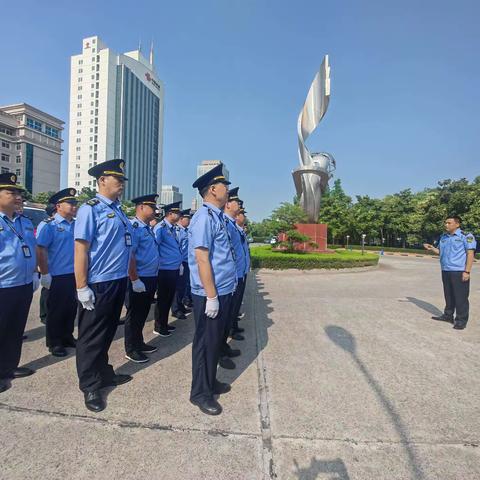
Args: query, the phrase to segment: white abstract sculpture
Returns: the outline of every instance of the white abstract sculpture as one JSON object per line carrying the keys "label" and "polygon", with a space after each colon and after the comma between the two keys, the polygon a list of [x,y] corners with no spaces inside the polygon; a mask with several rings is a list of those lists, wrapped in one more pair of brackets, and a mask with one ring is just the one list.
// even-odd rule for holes
{"label": "white abstract sculpture", "polygon": [[300,199],[300,204],[307,215],[310,222],[317,223],[320,209],[321,197],[327,188],[329,180],[333,175],[336,165],[335,160],[331,154],[323,152],[319,153],[310,153],[304,142],[317,127],[327,111],[330,95],[330,68],[327,54],[311,85],[302,110],[299,115],[298,122],[298,134],[300,167],[292,172],[297,193]]}

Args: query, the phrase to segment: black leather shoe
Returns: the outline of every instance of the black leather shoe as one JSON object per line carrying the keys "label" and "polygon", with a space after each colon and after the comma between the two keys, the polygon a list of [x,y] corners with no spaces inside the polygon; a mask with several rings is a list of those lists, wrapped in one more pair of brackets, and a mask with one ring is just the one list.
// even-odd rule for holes
{"label": "black leather shoe", "polygon": [[64,347],[62,346],[53,346],[55,347],[50,347],[49,350],[52,355],[56,357],[64,357],[68,355],[68,353]]}
{"label": "black leather shoe", "polygon": [[214,389],[214,394],[219,395],[227,393],[231,391],[231,386],[230,384],[217,381],[216,381]]}
{"label": "black leather shoe", "polygon": [[207,400],[200,402],[196,402],[191,400],[191,403],[197,406],[204,414],[211,415],[218,415],[222,413],[222,407],[216,400],[212,399],[211,400]]}
{"label": "black leather shoe", "polygon": [[431,318],[438,321],[442,321],[450,323],[453,323],[453,318],[448,317],[444,315],[439,315],[441,316],[432,316]]}
{"label": "black leather shoe", "polygon": [[133,378],[132,376],[124,374],[115,374],[109,381],[105,382],[105,386],[118,386],[126,383],[132,380]]}
{"label": "black leather shoe", "polygon": [[0,379],[0,393],[2,393],[11,388],[11,383],[7,380],[9,379]]}
{"label": "black leather shoe", "polygon": [[221,357],[219,360],[219,364],[222,368],[227,369],[235,369],[236,367],[235,363],[229,358],[227,357]]}
{"label": "black leather shoe", "polygon": [[172,332],[176,330],[176,327],[171,325],[168,325],[167,328],[169,332]]}
{"label": "black leather shoe", "polygon": [[172,313],[172,316],[178,319],[185,319],[187,318],[185,314],[182,312],[175,312],[177,313]]}
{"label": "black leather shoe", "polygon": [[462,330],[466,328],[466,325],[464,324],[459,323],[455,323],[453,327],[453,329]]}
{"label": "black leather shoe", "polygon": [[125,358],[126,358],[136,363],[144,363],[149,361],[149,359],[143,352],[139,351],[133,351],[129,353],[126,353]]}
{"label": "black leather shoe", "polygon": [[24,334],[22,337],[22,340],[24,340],[28,339],[28,335]]}
{"label": "black leather shoe", "polygon": [[13,371],[12,376],[14,378],[21,378],[29,376],[35,373],[35,370],[25,367],[18,367]]}
{"label": "black leather shoe", "polygon": [[85,405],[89,410],[95,412],[99,412],[105,409],[106,405],[99,391],[90,392],[84,393]]}
{"label": "black leather shoe", "polygon": [[158,331],[154,329],[153,332],[153,334],[158,335],[162,337],[170,337],[172,334],[167,330],[168,331],[158,330]]}
{"label": "black leather shoe", "polygon": [[149,345],[144,343],[140,349],[141,352],[146,354],[150,354],[155,352],[156,350],[157,352],[157,347]]}
{"label": "black leather shoe", "polygon": [[246,330],[243,328],[237,327],[232,329],[232,333],[242,333]]}
{"label": "black leather shoe", "polygon": [[241,351],[237,349],[231,349],[231,348],[226,352],[226,356],[230,358],[234,358],[239,356],[241,355]]}
{"label": "black leather shoe", "polygon": [[230,337],[235,340],[240,341],[246,340],[244,339],[246,338],[238,333],[231,333]]}
{"label": "black leather shoe", "polygon": [[191,313],[192,311],[192,309],[188,307],[185,306],[183,310],[183,313],[186,314]]}
{"label": "black leather shoe", "polygon": [[194,304],[190,301],[186,301],[184,302],[183,302],[186,308],[192,309],[193,305]]}
{"label": "black leather shoe", "polygon": [[125,324],[125,319],[123,318],[118,321],[118,325],[120,326]]}
{"label": "black leather shoe", "polygon": [[73,337],[70,338],[63,341],[63,346],[67,348],[76,348],[77,340]]}

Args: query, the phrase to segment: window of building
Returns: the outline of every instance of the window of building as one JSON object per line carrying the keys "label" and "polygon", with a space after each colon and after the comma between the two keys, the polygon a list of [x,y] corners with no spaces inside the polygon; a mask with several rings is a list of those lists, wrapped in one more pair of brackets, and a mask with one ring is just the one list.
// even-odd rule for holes
{"label": "window of building", "polygon": [[27,125],[28,127],[38,131],[42,131],[42,123],[34,119],[30,118],[27,117]]}
{"label": "window of building", "polygon": [[54,138],[59,138],[59,130],[53,127],[51,127],[47,125],[45,128],[45,133],[50,136]]}
{"label": "window of building", "polygon": [[79,74],[83,73],[83,69],[78,69],[78,74]]}
{"label": "window of building", "polygon": [[77,138],[76,141],[76,143],[81,143],[81,138]]}
{"label": "window of building", "polygon": [[96,43],[96,39],[94,37],[92,40],[92,44],[95,44]]}
{"label": "window of building", "polygon": [[95,75],[91,75],[91,79],[94,80],[95,79]]}
{"label": "window of building", "polygon": [[80,182],[76,181],[75,184],[75,186],[80,186]]}
{"label": "window of building", "polygon": [[79,65],[82,65],[83,64],[83,60],[81,58],[78,62]]}
{"label": "window of building", "polygon": [[76,178],[80,178],[80,173],[78,172],[75,174]]}
{"label": "window of building", "polygon": [[1,173],[9,173],[10,171],[8,167],[1,167]]}
{"label": "window of building", "polygon": [[17,176],[21,176],[21,169],[16,169],[16,174]]}
{"label": "window of building", "polygon": [[95,95],[95,94],[93,91],[91,94],[91,97],[94,97]]}
{"label": "window of building", "polygon": [[79,169],[81,168],[80,164],[76,164],[76,168]]}
{"label": "window of building", "polygon": [[21,150],[22,149],[22,145],[21,144],[17,144],[16,146],[16,150]]}
{"label": "window of building", "polygon": [[82,86],[78,86],[78,90],[77,88],[78,91],[82,91]]}
{"label": "window of building", "polygon": [[17,155],[16,158],[16,163],[20,163],[22,162],[22,158],[21,155]]}
{"label": "window of building", "polygon": [[[97,160],[97,153],[95,153],[94,156],[94,160]],[[96,162],[93,163],[96,164]]]}
{"label": "window of building", "polygon": [[89,104],[92,106],[94,106],[94,101],[93,101]]}
{"label": "window of building", "polygon": [[77,99],[80,100],[82,99],[82,94],[81,94],[77,96]]}
{"label": "window of building", "polygon": [[91,86],[92,90],[93,89],[95,88],[95,84],[92,83]]}
{"label": "window of building", "polygon": [[81,120],[78,120],[77,122],[77,126],[81,125],[82,124]]}
{"label": "window of building", "polygon": [[81,134],[81,129],[77,129],[76,133],[79,134]]}
{"label": "window of building", "polygon": [[78,84],[79,83],[83,81],[83,78],[82,77],[78,77],[77,80]]}
{"label": "window of building", "polygon": [[80,160],[81,157],[80,156],[76,156],[76,160]]}
{"label": "window of building", "polygon": [[100,55],[97,55],[97,62],[100,61]]}
{"label": "window of building", "polygon": [[77,104],[77,108],[82,108],[82,104]]}
{"label": "window of building", "polygon": [[10,142],[3,140],[1,142],[2,147],[9,149],[10,149]]}
{"label": "window of building", "polygon": [[76,149],[77,152],[81,151],[81,147],[79,146],[77,146]]}
{"label": "window of building", "polygon": [[82,114],[80,110],[78,113],[77,111],[77,117],[80,117]]}
{"label": "window of building", "polygon": [[94,48],[92,48],[92,53],[95,53],[96,49]]}
{"label": "window of building", "polygon": [[0,126],[0,133],[2,133],[6,134],[10,136],[13,136],[13,130],[5,127]]}
{"label": "window of building", "polygon": [[5,162],[10,162],[10,155],[3,153],[1,155],[1,160]]}

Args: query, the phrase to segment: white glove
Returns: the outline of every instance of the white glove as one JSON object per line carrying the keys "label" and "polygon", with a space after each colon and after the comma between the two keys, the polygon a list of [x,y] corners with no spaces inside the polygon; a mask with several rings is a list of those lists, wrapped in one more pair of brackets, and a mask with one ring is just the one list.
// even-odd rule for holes
{"label": "white glove", "polygon": [[32,282],[33,292],[34,292],[38,289],[40,285],[40,281],[38,275],[39,274],[35,272],[32,277]]}
{"label": "white glove", "polygon": [[218,295],[213,298],[208,298],[207,296],[205,312],[207,316],[213,319],[214,318],[218,315],[219,307]]}
{"label": "white glove", "polygon": [[146,292],[146,288],[144,283],[139,279],[131,281],[133,291],[137,293],[139,293]]}
{"label": "white glove", "polygon": [[87,286],[76,290],[78,298],[79,301],[86,310],[93,310],[94,308],[95,299],[94,292]]}
{"label": "white glove", "polygon": [[43,288],[50,289],[50,288],[52,281],[52,276],[48,273],[46,274],[42,274],[40,278],[40,284]]}
{"label": "white glove", "polygon": [[179,276],[182,276],[184,272],[184,267],[182,263],[179,268]]}

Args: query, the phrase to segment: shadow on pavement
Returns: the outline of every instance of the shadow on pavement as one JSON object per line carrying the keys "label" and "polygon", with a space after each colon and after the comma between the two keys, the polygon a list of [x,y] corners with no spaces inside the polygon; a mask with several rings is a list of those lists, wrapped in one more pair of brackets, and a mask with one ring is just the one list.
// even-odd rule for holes
{"label": "shadow on pavement", "polygon": [[40,325],[23,333],[28,336],[27,337],[27,338],[22,341],[25,343],[32,342],[42,338],[45,337],[45,332],[46,328],[45,325]]}
{"label": "shadow on pavement", "polygon": [[[418,299],[414,297],[404,297],[406,298],[408,302],[412,303],[420,308],[433,315],[438,316],[443,315],[443,312],[440,310],[435,306],[434,305],[422,300]],[[403,301],[405,300],[401,300],[399,301]]]}
{"label": "shadow on pavement", "polygon": [[313,457],[308,467],[304,468],[300,468],[296,459],[293,460],[295,468],[295,476],[300,480],[315,480],[321,474],[327,473],[332,474],[328,479],[335,480],[350,480],[345,464],[341,459],[327,460],[323,460]]}
{"label": "shadow on pavement", "polygon": [[401,441],[401,444],[407,457],[412,479],[417,480],[424,480],[425,476],[419,459],[408,437],[408,430],[402,419],[392,403],[387,397],[378,383],[373,377],[357,354],[355,338],[350,332],[343,328],[338,326],[326,326],[325,331],[332,342],[350,354],[356,365],[377,397],[380,403],[388,415]]}

